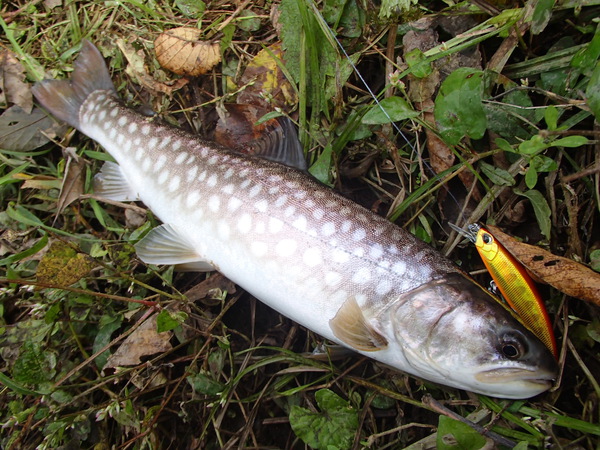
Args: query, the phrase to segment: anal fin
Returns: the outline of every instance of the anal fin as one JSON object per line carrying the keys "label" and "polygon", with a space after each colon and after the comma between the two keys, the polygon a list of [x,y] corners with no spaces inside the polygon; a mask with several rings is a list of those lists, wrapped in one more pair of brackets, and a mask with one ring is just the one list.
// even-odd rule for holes
{"label": "anal fin", "polygon": [[369,324],[355,298],[352,297],[345,301],[338,311],[335,317],[328,322],[334,334],[340,341],[354,349],[362,351],[377,351],[385,349],[389,342]]}
{"label": "anal fin", "polygon": [[94,178],[94,193],[109,200],[120,201],[135,201],[139,199],[138,193],[133,192],[122,171],[119,165],[110,161],[106,161],[101,170]]}
{"label": "anal fin", "polygon": [[164,265],[183,265],[184,270],[205,271],[215,270],[213,265],[197,254],[185,240],[167,223],[153,229],[141,240],[135,245],[136,251],[139,257],[147,264]]}

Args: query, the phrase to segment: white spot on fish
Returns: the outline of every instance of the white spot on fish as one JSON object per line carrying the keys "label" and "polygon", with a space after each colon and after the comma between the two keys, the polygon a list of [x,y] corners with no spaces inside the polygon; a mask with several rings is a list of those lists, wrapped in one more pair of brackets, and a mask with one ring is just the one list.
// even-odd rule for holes
{"label": "white spot on fish", "polygon": [[110,139],[115,139],[117,132],[118,131],[114,128],[111,128],[109,132],[109,135]]}
{"label": "white spot on fish", "polygon": [[220,199],[218,196],[214,195],[209,198],[208,204],[208,208],[213,212],[218,212],[218,211],[220,207]]}
{"label": "white spot on fish", "polygon": [[201,197],[200,193],[197,191],[193,191],[189,193],[186,199],[186,205],[189,209],[197,204]]}
{"label": "white spot on fish", "polygon": [[297,242],[292,239],[281,239],[276,246],[275,250],[277,254],[283,257],[288,257],[294,254],[296,250],[297,246]]}
{"label": "white spot on fish", "polygon": [[225,186],[224,186],[222,190],[225,193],[230,195],[233,194],[234,190],[234,186],[233,184],[229,184]]}
{"label": "white spot on fish", "polygon": [[312,213],[313,217],[318,220],[321,220],[324,216],[325,214],[323,210],[321,209],[315,209]]}
{"label": "white spot on fish", "polygon": [[294,197],[297,199],[301,199],[300,200],[305,198],[307,194],[306,191],[300,190],[299,190],[294,193]]}
{"label": "white spot on fish", "polygon": [[[304,206],[308,209],[314,208],[313,207],[317,204],[311,199],[309,199],[305,201]],[[322,213],[321,216],[322,218]],[[314,215],[314,212],[313,213]]]}
{"label": "white spot on fish", "polygon": [[327,222],[322,226],[321,231],[321,233],[325,236],[330,236],[335,233],[336,230],[335,225],[333,222]]}
{"label": "white spot on fish", "polygon": [[181,152],[176,158],[174,162],[179,165],[183,163],[186,158],[187,158],[188,154],[187,152]]}
{"label": "white spot on fish", "polygon": [[152,162],[149,158],[145,158],[142,163],[142,169],[144,172],[148,172],[152,163]]}
{"label": "white spot on fish", "polygon": [[146,124],[144,125],[143,125],[141,129],[141,133],[144,135],[149,135],[151,130],[151,129],[150,125]]}
{"label": "white spot on fish", "polygon": [[206,158],[208,154],[208,149],[206,147],[202,147],[200,150],[200,155],[204,158]]}
{"label": "white spot on fish", "polygon": [[126,125],[128,122],[128,120],[126,116],[121,116],[118,121],[117,124],[122,127]]}
{"label": "white spot on fish", "polygon": [[123,134],[119,134],[117,137],[117,145],[118,143],[121,147],[123,143],[125,138]]}
{"label": "white spot on fish", "polygon": [[[144,148],[140,147],[138,147],[135,154],[135,158],[138,162],[139,161],[144,157]],[[149,159],[148,161],[150,161]]]}
{"label": "white spot on fish", "polygon": [[359,284],[363,284],[368,283],[371,279],[371,272],[368,268],[364,267],[363,267],[353,274],[352,281],[355,283]]}
{"label": "white spot on fish", "polygon": [[162,154],[161,154],[156,161],[154,165],[153,170],[155,173],[162,169],[164,166],[167,160],[167,159],[166,155]]}
{"label": "white spot on fish", "polygon": [[235,212],[243,203],[241,200],[235,197],[231,197],[228,202],[228,208],[230,212]]}
{"label": "white spot on fish", "polygon": [[352,226],[352,222],[348,220],[345,220],[342,224],[340,228],[342,232],[346,233],[350,230]]}
{"label": "white spot on fish", "polygon": [[382,257],[383,253],[383,249],[381,245],[379,244],[373,244],[369,249],[369,254],[371,258],[375,259],[379,259]]}
{"label": "white spot on fish", "polygon": [[171,180],[169,183],[168,188],[168,189],[170,192],[174,192],[178,189],[180,185],[180,181],[181,181],[179,176],[175,175]]}
{"label": "white spot on fish", "polygon": [[345,251],[339,248],[337,248],[333,250],[332,255],[333,261],[336,263],[342,263],[340,264],[347,263],[350,258],[350,254]]}
{"label": "white spot on fish", "polygon": [[208,162],[209,165],[215,165],[219,160],[218,156],[214,155],[209,158],[207,162]]}
{"label": "white spot on fish", "polygon": [[218,179],[216,174],[212,174],[208,179],[207,181],[207,185],[210,187],[215,187],[217,183]]}
{"label": "white spot on fish", "polygon": [[406,272],[406,263],[405,263],[402,261],[397,261],[392,267],[392,272],[393,270],[396,274],[401,276],[405,274]]}
{"label": "white spot on fish", "polygon": [[[96,97],[96,101],[100,103],[101,102],[105,101],[107,98],[105,94],[100,94]],[[96,108],[97,108],[101,105],[99,105],[97,103]]]}
{"label": "white spot on fish", "polygon": [[228,168],[224,175],[223,176],[225,180],[229,179],[235,172],[233,168]]}
{"label": "white spot on fish", "polygon": [[314,267],[322,264],[323,260],[322,259],[322,254],[320,249],[316,248],[309,248],[304,252],[303,257],[303,263],[310,267]]}
{"label": "white spot on fish", "polygon": [[182,144],[181,140],[178,140],[174,142],[172,147],[174,151],[178,151]]}
{"label": "white spot on fish", "polygon": [[159,148],[163,148],[167,146],[171,141],[172,140],[171,136],[165,136],[161,141],[158,147]]}
{"label": "white spot on fish", "polygon": [[279,233],[282,229],[284,224],[281,220],[272,217],[269,220],[268,226],[269,232],[274,234]]}
{"label": "white spot on fish", "polygon": [[290,206],[287,207],[284,212],[285,217],[291,217],[295,212],[295,207],[290,205]]}
{"label": "white spot on fish", "polygon": [[[305,232],[307,228],[307,220],[305,216],[300,215],[293,221],[292,226],[299,230],[303,232]],[[292,208],[294,207],[289,207]]]}
{"label": "white spot on fish", "polygon": [[249,187],[251,184],[252,183],[250,179],[247,179],[240,184],[240,188],[243,190]]}
{"label": "white spot on fish", "polygon": [[263,199],[255,203],[255,206],[258,211],[264,213],[267,211],[268,207],[268,203],[267,201]]}
{"label": "white spot on fish", "polygon": [[157,147],[158,142],[158,138],[154,137],[149,140],[147,146],[149,147],[147,148],[153,149]]}
{"label": "white spot on fish", "polygon": [[109,116],[114,118],[118,116],[119,112],[119,111],[118,107],[114,107],[111,111]]}
{"label": "white spot on fish", "polygon": [[137,137],[133,140],[133,144],[136,146],[139,146],[141,142],[141,139],[138,137]]}
{"label": "white spot on fish", "polygon": [[362,228],[357,228],[352,235],[353,240],[358,241],[359,241],[365,238],[366,237],[366,233],[364,229]]}
{"label": "white spot on fish", "polygon": [[247,177],[249,173],[249,169],[245,168],[247,169],[242,169],[239,173],[238,171],[238,176],[241,178],[245,178]]}
{"label": "white spot on fish", "polygon": [[245,234],[249,233],[252,227],[252,219],[250,215],[251,214],[245,213],[243,214],[242,214],[238,221],[237,226],[238,230],[242,233]]}
{"label": "white spot on fish", "polygon": [[268,251],[268,247],[266,243],[254,241],[251,245],[251,250],[254,255],[258,257],[264,256],[267,252]]}
{"label": "white spot on fish", "polygon": [[340,215],[341,214],[347,216],[351,215],[351,209],[348,207],[344,207],[339,210]]}
{"label": "white spot on fish", "polygon": [[132,145],[132,142],[130,140],[126,140],[123,146],[123,149],[125,153],[129,153],[131,149]]}
{"label": "white spot on fish", "polygon": [[202,182],[206,179],[207,173],[208,172],[204,171],[198,176],[198,181]]}
{"label": "white spot on fish", "polygon": [[190,164],[194,162],[196,160],[196,156],[192,154],[191,154],[186,162],[186,164]]}
{"label": "white spot on fish", "polygon": [[[99,121],[104,121],[106,118],[107,114],[106,110],[101,110],[103,111],[100,111],[98,118]],[[105,127],[106,127],[107,124],[108,123],[104,123]]]}
{"label": "white spot on fish", "polygon": [[364,257],[365,253],[365,251],[363,248],[359,247],[358,247],[351,253],[354,255],[361,258]]}
{"label": "white spot on fish", "polygon": [[157,182],[160,184],[164,184],[166,180],[167,180],[169,176],[169,172],[166,170],[159,175]]}
{"label": "white spot on fish", "polygon": [[340,282],[342,278],[340,274],[336,272],[330,271],[325,274],[325,284],[328,286],[336,286]]}
{"label": "white spot on fish", "polygon": [[274,204],[275,207],[279,208],[281,207],[287,202],[288,198],[286,195],[281,195],[283,196],[278,197]]}
{"label": "white spot on fish", "polygon": [[189,183],[194,179],[196,175],[198,170],[198,166],[192,166],[188,171],[187,173],[186,180]]}
{"label": "white spot on fish", "polygon": [[138,125],[134,122],[132,122],[129,124],[128,131],[131,135],[132,134],[136,132],[138,128]]}
{"label": "white spot on fish", "polygon": [[261,192],[262,188],[263,187],[259,184],[255,184],[249,191],[248,194],[250,198],[254,198],[256,196]]}
{"label": "white spot on fish", "polygon": [[274,187],[269,188],[269,194],[273,195],[277,194],[280,190],[280,188],[276,186],[272,186]]}
{"label": "white spot on fish", "polygon": [[392,289],[392,283],[388,280],[384,278],[383,279],[379,279],[377,284],[376,287],[376,293],[379,295],[385,295],[389,293]]}

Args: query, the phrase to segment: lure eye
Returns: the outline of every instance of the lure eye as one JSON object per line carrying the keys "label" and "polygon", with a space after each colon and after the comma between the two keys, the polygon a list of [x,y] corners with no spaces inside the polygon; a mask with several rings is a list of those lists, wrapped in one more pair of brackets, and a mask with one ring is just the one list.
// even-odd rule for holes
{"label": "lure eye", "polygon": [[482,235],[482,239],[485,244],[490,244],[493,242],[493,238],[490,234],[486,233],[483,233]]}
{"label": "lure eye", "polygon": [[512,360],[517,359],[523,356],[525,352],[525,346],[522,341],[517,336],[511,335],[505,335],[500,345],[500,350],[503,356],[507,358]]}

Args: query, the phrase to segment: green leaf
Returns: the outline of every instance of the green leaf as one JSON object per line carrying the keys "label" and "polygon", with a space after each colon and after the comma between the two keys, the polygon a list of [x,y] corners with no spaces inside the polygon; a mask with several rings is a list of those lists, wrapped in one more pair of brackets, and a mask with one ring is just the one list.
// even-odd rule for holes
{"label": "green leaf", "polygon": [[526,155],[534,155],[544,150],[549,146],[540,135],[535,135],[530,139],[522,142],[518,147],[519,153]]}
{"label": "green leaf", "polygon": [[525,182],[527,186],[529,189],[533,189],[536,185],[538,180],[538,173],[536,169],[533,165],[530,165],[525,175]]}
{"label": "green leaf", "polygon": [[448,144],[455,145],[465,136],[475,139],[482,139],[487,127],[487,118],[482,104],[483,82],[484,71],[469,68],[459,68],[449,75],[442,84],[435,101],[434,114],[442,137]]}
{"label": "green leaf", "polygon": [[486,443],[486,439],[471,427],[466,424],[440,414],[437,435],[437,449],[446,450],[464,449],[473,450],[481,449]]}
{"label": "green leaf", "polygon": [[513,176],[507,171],[501,168],[496,167],[482,161],[480,163],[480,167],[482,171],[495,185],[504,186],[511,186],[515,184],[515,180]]}
{"label": "green leaf", "polygon": [[556,161],[544,155],[536,155],[531,159],[530,164],[539,172],[549,172],[557,170],[558,168]]}
{"label": "green leaf", "polygon": [[500,138],[496,138],[495,140],[495,144],[502,150],[506,152],[510,152],[514,154],[515,150],[509,142],[504,139]]}
{"label": "green leaf", "polygon": [[597,249],[590,252],[590,265],[593,270],[597,272],[600,272],[600,249]]}
{"label": "green leaf", "polygon": [[289,416],[290,424],[295,434],[304,442],[311,447],[317,449],[327,449],[332,446],[338,449],[347,449],[351,447],[358,428],[358,412],[346,401],[328,389],[321,389],[314,395],[321,412],[315,413],[308,409],[293,405]]}
{"label": "green leaf", "polygon": [[49,352],[43,352],[39,344],[30,342],[24,342],[21,352],[13,367],[13,375],[15,382],[20,383],[34,385],[51,380],[55,372],[54,368],[56,364],[56,360],[54,354]]}
{"label": "green leaf", "polygon": [[332,152],[332,148],[331,144],[327,144],[323,151],[316,161],[309,169],[309,173],[321,182],[331,187],[330,178],[330,172]]}
{"label": "green leaf", "polygon": [[5,258],[0,260],[0,266],[8,265],[21,260],[27,257],[35,254],[41,250],[47,245],[48,239],[47,233],[46,235],[45,233],[39,241],[29,248],[19,253],[11,255]]}
{"label": "green leaf", "polygon": [[206,5],[204,1],[200,0],[176,0],[175,4],[178,9],[187,17],[194,18],[200,18],[206,9]]}
{"label": "green leaf", "polygon": [[166,310],[162,310],[157,316],[157,332],[159,333],[172,330],[176,328],[183,323],[184,323],[188,316],[186,312],[180,311],[173,312]]}
{"label": "green leaf", "polygon": [[[112,334],[121,326],[123,318],[122,314],[104,314],[100,320],[100,327],[94,339],[93,346],[93,352],[95,353],[106,346],[111,340]],[[103,368],[111,354],[110,350],[106,350],[95,359],[95,363],[99,370]]]}
{"label": "green leaf", "polygon": [[211,377],[204,373],[199,373],[187,377],[187,381],[195,392],[205,395],[215,396],[224,391],[224,385],[212,379]]}
{"label": "green leaf", "polygon": [[596,121],[600,122],[600,62],[598,62],[595,67],[589,80],[588,85],[586,91],[586,101],[596,119]]}
{"label": "green leaf", "polygon": [[362,120],[363,124],[386,124],[419,116],[420,113],[413,109],[408,102],[401,98],[396,96],[393,96],[382,100],[377,104],[373,105],[369,111],[364,116]]}
{"label": "green leaf", "polygon": [[540,34],[546,27],[551,17],[552,13],[552,9],[554,5],[555,0],[538,0],[532,15],[532,21],[531,30],[534,35]]}
{"label": "green leaf", "polygon": [[546,200],[540,192],[536,190],[531,190],[523,192],[519,190],[515,189],[515,194],[526,197],[529,199],[534,209],[534,212],[542,234],[548,239],[550,239],[551,225],[550,217],[551,211],[549,206]]}
{"label": "green leaf", "polygon": [[426,60],[426,57],[420,49],[416,48],[406,54],[405,57],[406,62],[411,70],[411,72],[415,77],[420,78],[424,78],[432,73],[432,67],[431,63]]}
{"label": "green leaf", "polygon": [[544,114],[544,118],[549,130],[553,131],[557,129],[557,124],[559,115],[558,110],[556,107],[552,106],[548,106],[545,110]]}
{"label": "green leaf", "polygon": [[254,13],[250,10],[241,10],[237,24],[238,28],[248,32],[254,32],[259,30],[261,26],[261,22],[259,17]]}
{"label": "green leaf", "polygon": [[581,146],[585,145],[589,143],[589,141],[586,137],[582,136],[566,136],[568,137],[561,138],[556,140],[551,143],[552,146],[559,146],[572,148]]}

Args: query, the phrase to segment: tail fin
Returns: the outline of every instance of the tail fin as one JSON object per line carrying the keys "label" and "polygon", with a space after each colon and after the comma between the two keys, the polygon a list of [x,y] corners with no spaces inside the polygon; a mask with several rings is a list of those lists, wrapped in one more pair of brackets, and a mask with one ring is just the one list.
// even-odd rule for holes
{"label": "tail fin", "polygon": [[33,85],[32,91],[38,102],[55,117],[79,129],[79,111],[83,103],[93,91],[104,90],[116,93],[107,68],[101,53],[91,42],[84,39],[81,51],[75,62],[73,75],[70,80],[44,80]]}

